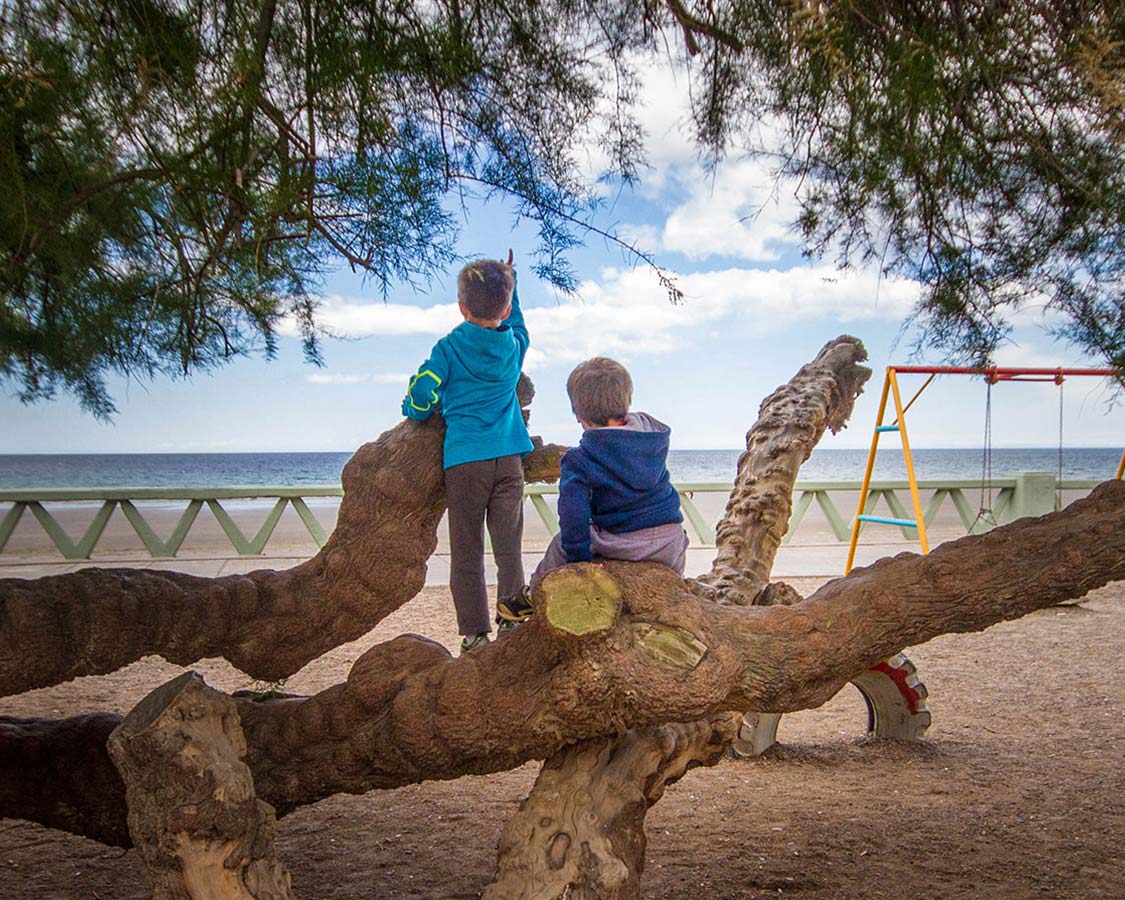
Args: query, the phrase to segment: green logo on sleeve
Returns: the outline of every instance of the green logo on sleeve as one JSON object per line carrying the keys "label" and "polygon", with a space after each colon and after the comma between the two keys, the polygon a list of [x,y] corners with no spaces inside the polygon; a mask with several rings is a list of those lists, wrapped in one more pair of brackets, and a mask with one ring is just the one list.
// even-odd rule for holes
{"label": "green logo on sleeve", "polygon": [[[430,370],[423,370],[415,375],[411,380],[408,391],[408,396],[412,407],[417,410],[424,411],[431,409],[439,400],[436,389],[443,381]],[[424,401],[426,405],[418,405],[416,397]],[[427,389],[430,395],[428,399],[424,396]],[[419,384],[424,379],[429,379],[431,381]],[[415,393],[417,386],[419,394]]]}

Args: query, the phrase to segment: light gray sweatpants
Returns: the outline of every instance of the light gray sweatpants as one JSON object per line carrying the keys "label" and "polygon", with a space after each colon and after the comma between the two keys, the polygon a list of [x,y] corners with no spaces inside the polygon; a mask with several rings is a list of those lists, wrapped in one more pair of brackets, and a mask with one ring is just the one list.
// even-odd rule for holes
{"label": "light gray sweatpants", "polygon": [[[592,550],[595,558],[635,561],[647,561],[663,563],[682,575],[685,568],[688,536],[680,523],[671,523],[629,532],[616,534],[592,525],[590,529]],[[566,557],[561,545],[561,537],[557,533],[550,543],[544,556],[532,576],[532,581],[550,571],[566,564]]]}

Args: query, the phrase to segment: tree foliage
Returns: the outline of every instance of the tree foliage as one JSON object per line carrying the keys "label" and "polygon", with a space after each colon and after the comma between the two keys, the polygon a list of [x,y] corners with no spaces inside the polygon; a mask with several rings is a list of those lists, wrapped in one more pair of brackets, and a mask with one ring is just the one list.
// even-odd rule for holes
{"label": "tree foliage", "polygon": [[[423,278],[451,262],[457,223],[447,195],[460,185],[505,192],[541,224],[541,273],[566,287],[572,278],[563,255],[575,240],[565,224],[588,208],[592,195],[573,156],[579,142],[600,134],[620,175],[630,176],[639,156],[639,134],[625,114],[635,86],[621,60],[625,50],[650,32],[640,5],[602,14],[596,3],[500,4],[446,0],[424,4],[343,0],[114,0],[108,3],[4,0],[0,22],[0,174],[6,187],[0,202],[0,372],[19,381],[25,399],[45,397],[63,383],[97,413],[112,409],[102,381],[107,371],[190,373],[259,346],[272,353],[275,326],[287,314],[300,322],[308,355],[316,357],[313,290],[322,275],[344,262],[369,273],[384,290],[391,280]],[[609,92],[622,106],[600,130],[595,107]]]}
{"label": "tree foliage", "polygon": [[1011,313],[1028,303],[1046,305],[1054,332],[1113,365],[1125,367],[1125,186],[1123,108],[1125,97],[1125,4],[1098,0],[856,0],[834,3],[794,0],[777,4],[737,3],[727,11],[726,32],[745,36],[743,47],[713,41],[708,66],[713,74],[697,111],[701,139],[718,150],[738,142],[748,123],[761,116],[778,123],[779,143],[765,150],[779,153],[778,171],[797,179],[801,213],[798,223],[810,253],[835,253],[842,264],[871,263],[921,281],[926,290],[914,317],[920,345],[934,344],[954,358],[983,365],[1007,335]]}
{"label": "tree foliage", "polygon": [[[747,151],[773,154],[780,175],[795,177],[807,249],[918,278],[927,289],[917,311],[920,338],[962,358],[985,361],[1005,337],[1011,312],[1027,302],[1046,303],[1058,333],[1115,365],[1125,365],[1122,283],[1125,14],[1114,0],[841,0],[727,0],[544,0],[514,3],[436,0],[424,4],[349,0],[69,0],[0,0],[0,339],[0,375],[31,401],[65,387],[100,415],[113,410],[103,382],[109,372],[188,374],[255,349],[273,350],[275,328],[286,315],[299,322],[308,356],[316,359],[315,292],[321,277],[344,262],[368,273],[384,291],[392,282],[424,280],[453,260],[459,191],[503,192],[540,225],[539,274],[566,288],[574,283],[565,255],[583,233],[596,196],[581,153],[593,141],[606,151],[608,177],[632,179],[643,165],[643,135],[635,119],[640,67],[654,60],[686,66],[692,76],[695,137],[710,159]],[[762,122],[774,141],[758,143]]]}

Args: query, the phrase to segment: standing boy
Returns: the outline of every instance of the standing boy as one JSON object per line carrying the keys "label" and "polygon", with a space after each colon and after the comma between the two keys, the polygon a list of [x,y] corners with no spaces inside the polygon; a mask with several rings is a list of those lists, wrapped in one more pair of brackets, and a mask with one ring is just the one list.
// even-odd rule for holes
{"label": "standing boy", "polygon": [[523,596],[525,584],[521,557],[524,481],[521,457],[533,449],[515,391],[530,340],[519,305],[510,250],[508,261],[480,260],[466,265],[458,275],[459,309],[465,321],[438,342],[409,385],[401,411],[411,419],[426,420],[439,402],[446,425],[443,455],[451,548],[451,587],[464,654],[488,643],[491,621],[484,571],[484,526],[486,521],[498,570],[498,589],[501,600]]}
{"label": "standing boy", "polygon": [[595,556],[608,559],[661,562],[683,575],[688,539],[682,525],[679,497],[671,483],[666,464],[671,429],[646,413],[629,411],[633,387],[628,371],[614,360],[598,356],[578,365],[568,378],[567,388],[573,410],[584,431],[578,447],[567,451],[561,461],[558,509],[561,532],[553,538],[532,579],[568,563],[591,560]]}

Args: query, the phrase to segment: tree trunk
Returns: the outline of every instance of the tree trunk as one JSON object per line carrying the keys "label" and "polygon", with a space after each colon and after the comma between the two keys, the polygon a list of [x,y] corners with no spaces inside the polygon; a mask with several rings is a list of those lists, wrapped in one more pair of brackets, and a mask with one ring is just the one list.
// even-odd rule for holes
{"label": "tree trunk", "polygon": [[[725,715],[719,719],[633,730],[619,736],[578,743],[559,752],[543,771],[521,813],[508,828],[500,844],[496,882],[486,895],[501,900],[523,900],[580,897],[638,900],[641,880],[646,809],[685,771],[684,759],[697,766],[716,763],[737,733],[738,716]],[[695,583],[698,594],[716,602],[739,606],[791,603],[801,599],[791,587],[767,580],[789,521],[796,473],[829,427],[835,432],[844,427],[871,370],[859,365],[867,356],[860,341],[843,336],[827,344],[815,359],[761,403],[758,419],[746,435],[746,450],[739,459],[736,481],[717,531],[717,553],[710,572]],[[646,639],[675,657],[693,651],[690,643],[653,630]],[[677,752],[666,755],[659,750],[674,735]],[[605,760],[631,760],[633,765],[605,764]],[[616,800],[626,796],[634,799],[623,809]],[[596,602],[582,611],[588,617],[597,609]],[[567,823],[556,821],[565,810]]]}
{"label": "tree trunk", "polygon": [[[235,697],[247,742],[247,760],[260,796],[282,813],[325,796],[510,769],[530,759],[545,759],[570,742],[668,722],[690,722],[726,711],[788,712],[818,706],[873,663],[944,633],[971,631],[1076,597],[1125,576],[1125,482],[1108,482],[1064,510],[944,544],[927,556],[902,553],[830,583],[796,606],[724,606],[695,597],[688,584],[662,565],[633,563],[577,564],[544,576],[532,600],[542,613],[506,637],[470,655],[452,659],[443,646],[415,636],[402,636],[370,649],[357,660],[346,681],[310,697],[255,701]],[[116,842],[127,842],[123,797],[106,784],[68,795],[68,785],[34,786],[28,800],[20,771],[0,767],[0,816],[30,818],[64,829],[90,820],[76,811],[93,807],[120,811]],[[0,729],[0,764],[37,752],[59,753],[76,744],[97,755],[97,742],[51,723],[30,721]]]}
{"label": "tree trunk", "polygon": [[17,718],[0,715],[0,818],[20,818],[91,838],[112,845],[127,846],[131,844],[125,819],[124,784],[107,751],[106,740],[121,721],[121,715],[99,712],[58,720]]}
{"label": "tree trunk", "polygon": [[107,747],[125,782],[129,832],[144,861],[154,900],[293,900],[289,875],[274,853],[275,818],[273,809],[256,798],[252,776],[242,759],[247,749],[232,698],[207,687],[197,674],[187,672],[152,692],[133,709],[109,737]]}
{"label": "tree trunk", "polygon": [[621,736],[584,741],[559,752],[545,762],[531,794],[505,828],[499,844],[497,875],[481,900],[622,900],[639,897],[645,850],[644,818],[648,808],[662,796],[665,789],[692,767],[716,763],[737,731],[740,715],[726,712],[709,720],[634,729]]}
{"label": "tree trunk", "polygon": [[[90,569],[32,580],[0,579],[0,696],[58,683],[82,675],[105,674],[153,653],[181,666],[220,655],[252,677],[271,681],[286,677],[328,650],[360,637],[422,590],[428,559],[436,548],[438,525],[445,508],[442,456],[443,423],[437,416],[423,424],[406,420],[356,451],[342,473],[344,492],[335,529],[325,547],[311,560],[285,571],[266,570],[217,578],[202,578],[175,572],[128,569]],[[524,461],[528,481],[557,478],[562,447],[542,445]],[[520,398],[529,402],[533,391],[527,379]]]}

